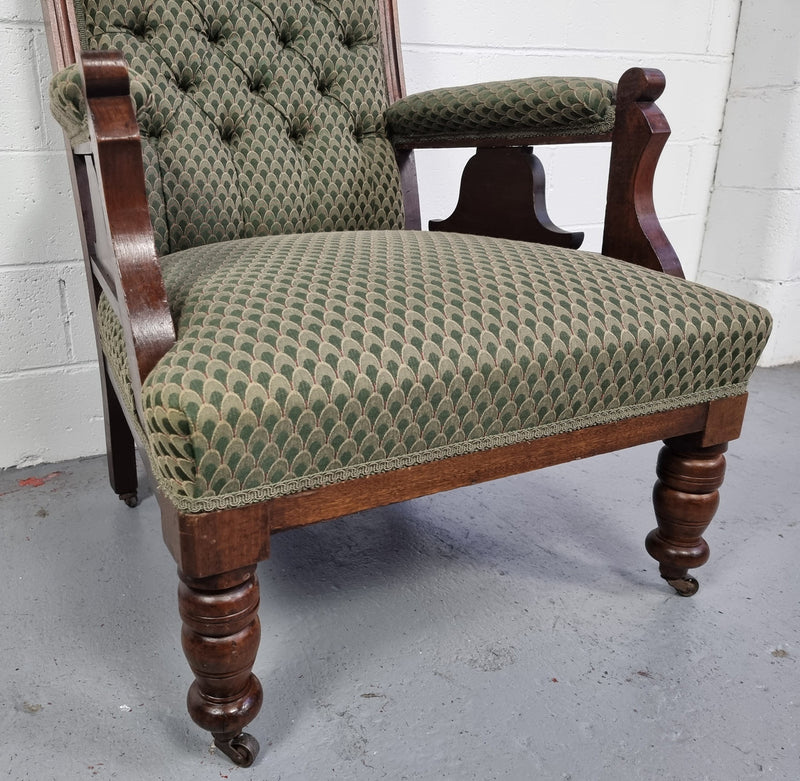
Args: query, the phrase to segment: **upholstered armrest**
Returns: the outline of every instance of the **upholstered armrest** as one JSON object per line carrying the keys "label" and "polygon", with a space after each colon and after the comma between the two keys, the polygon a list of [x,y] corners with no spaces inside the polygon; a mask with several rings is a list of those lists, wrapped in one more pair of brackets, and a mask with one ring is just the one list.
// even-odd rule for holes
{"label": "upholstered armrest", "polygon": [[65,132],[72,146],[75,147],[89,140],[89,130],[86,111],[86,105],[83,86],[83,78],[80,66],[76,63],[63,68],[52,77],[49,85],[50,111]]}
{"label": "upholstered armrest", "polygon": [[[77,62],[58,71],[52,78],[49,85],[50,111],[65,132],[73,149],[89,141],[90,134],[86,108],[85,92],[81,67]],[[130,74],[130,96],[138,122],[141,126],[147,118],[145,107],[150,90],[135,75]]]}
{"label": "upholstered armrest", "polygon": [[616,86],[613,82],[587,78],[539,77],[438,89],[408,96],[396,102],[387,110],[386,117],[392,139],[397,148],[486,145],[490,141],[513,141],[520,144],[555,136],[604,135],[610,133],[614,126]]}

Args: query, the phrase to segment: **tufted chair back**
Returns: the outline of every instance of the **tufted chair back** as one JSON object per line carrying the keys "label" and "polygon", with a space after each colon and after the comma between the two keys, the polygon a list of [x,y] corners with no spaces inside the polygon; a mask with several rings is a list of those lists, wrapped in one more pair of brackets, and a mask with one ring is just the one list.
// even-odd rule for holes
{"label": "tufted chair back", "polygon": [[380,23],[376,0],[75,0],[82,49],[120,49],[129,63],[132,93],[141,134],[150,211],[159,255],[213,242],[268,234],[365,229],[402,228],[403,218],[398,169],[392,146],[387,138],[384,116],[388,101],[380,37]]}

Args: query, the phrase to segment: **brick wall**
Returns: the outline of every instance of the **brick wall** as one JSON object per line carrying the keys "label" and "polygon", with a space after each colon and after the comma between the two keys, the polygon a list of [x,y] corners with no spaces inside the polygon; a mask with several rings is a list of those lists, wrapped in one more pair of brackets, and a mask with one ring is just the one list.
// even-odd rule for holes
{"label": "brick wall", "polygon": [[0,328],[0,414],[3,420],[0,441],[0,467],[65,459],[101,452],[104,447],[101,405],[87,291],[61,131],[45,109],[46,86],[50,71],[40,7],[36,0],[4,0],[0,7],[0,93],[3,97],[3,110],[0,114]]}
{"label": "brick wall", "polygon": [[[614,2],[503,0],[491,4],[450,0],[400,0],[408,86],[411,91],[449,84],[540,74],[573,74],[616,78],[630,65],[658,66],[667,73],[668,90],[661,103],[675,131],[657,177],[657,207],[691,277],[696,274],[728,85],[740,0],[618,0]],[[40,10],[37,0],[5,0],[0,7],[0,94],[4,96],[4,110],[0,116],[0,159],[3,173],[0,195],[0,401],[4,432],[0,441],[0,468],[88,455],[103,451],[102,418],[87,297],[61,134],[44,109],[49,67]],[[549,171],[549,208],[557,224],[587,230],[587,248],[599,248],[608,151],[603,145],[585,148],[543,150],[542,157]],[[427,151],[419,155],[424,218],[447,216],[455,202],[460,169],[469,152]]]}
{"label": "brick wall", "polygon": [[800,151],[800,5],[797,0],[744,0],[718,165],[699,277],[702,282],[765,304],[775,317],[775,328],[761,363],[771,365],[800,360]]}

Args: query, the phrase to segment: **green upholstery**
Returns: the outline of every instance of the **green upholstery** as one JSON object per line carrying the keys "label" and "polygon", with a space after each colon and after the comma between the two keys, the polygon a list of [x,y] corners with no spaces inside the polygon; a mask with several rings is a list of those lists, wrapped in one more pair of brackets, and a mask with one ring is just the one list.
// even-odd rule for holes
{"label": "green upholstery", "polygon": [[[769,315],[758,307],[699,285],[597,255],[520,242],[454,234],[391,231],[334,233],[258,238],[190,249],[163,258],[163,273],[179,339],[145,380],[143,429],[160,487],[180,509],[197,512],[237,506],[353,478],[741,393],[770,331]],[[120,326],[106,301],[100,308],[103,345],[122,386],[127,372]]]}
{"label": "green upholstery", "polygon": [[[456,139],[540,133],[602,133],[613,127],[615,86],[601,80],[548,78],[463,87],[411,96],[389,108],[382,70],[377,7],[371,0],[200,0],[87,0],[77,5],[83,48],[121,49],[130,64],[132,98],[140,128],[150,211],[178,339],[143,382],[143,420],[135,413],[122,328],[108,299],[100,298],[98,318],[104,353],[145,444],[160,488],[179,510],[194,512],[231,508],[336,482],[742,393],[771,327],[768,313],[756,306],[691,283],[596,255],[486,237],[404,231],[399,176],[392,144],[404,139]],[[74,144],[88,138],[80,73],[74,66],[56,75],[51,86],[52,107]]]}
{"label": "green upholstery", "polygon": [[57,72],[50,81],[49,88],[49,104],[51,113],[62,127],[73,147],[89,140],[89,131],[86,113],[82,74],[78,65],[72,65]]}
{"label": "green upholstery", "polygon": [[411,95],[396,102],[387,110],[386,119],[395,145],[443,142],[468,143],[490,138],[526,138],[559,134],[565,135],[606,133],[613,129],[616,85],[608,81],[581,78],[542,77],[438,89]]}
{"label": "green upholstery", "polygon": [[[166,0],[87,0],[75,4],[81,21],[83,49],[120,49],[128,61],[132,78],[132,94],[141,131],[150,211],[159,255],[216,241],[270,234],[327,230],[388,229],[402,227],[403,218],[399,179],[393,148],[387,137],[384,115],[388,100],[383,74],[377,5],[370,0],[315,2],[308,0],[205,0],[191,3]],[[75,106],[75,71],[56,77],[54,106],[60,106],[73,134],[82,107]]]}
{"label": "green upholstery", "polygon": [[[118,49],[125,55],[130,67],[131,92],[141,133],[150,214],[159,255],[212,242],[270,234],[320,231],[401,228],[404,222],[398,173],[392,143],[430,138],[467,140],[484,137],[606,132],[613,126],[614,85],[600,80],[552,78],[530,79],[436,91],[408,97],[389,109],[383,73],[377,5],[373,0],[314,2],[310,0],[216,0],[188,3],[177,0],[78,0],[76,4],[83,49]],[[74,145],[89,139],[79,67],[71,66],[54,76],[50,88],[51,109]]]}

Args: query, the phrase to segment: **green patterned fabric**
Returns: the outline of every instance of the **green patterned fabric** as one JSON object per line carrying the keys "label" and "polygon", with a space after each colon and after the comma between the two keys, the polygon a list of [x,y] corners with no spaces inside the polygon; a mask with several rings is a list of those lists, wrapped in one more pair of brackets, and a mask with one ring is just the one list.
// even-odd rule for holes
{"label": "green patterned fabric", "polygon": [[66,133],[70,143],[74,147],[89,140],[89,133],[83,89],[83,80],[79,66],[71,65],[55,74],[49,83],[49,99],[50,111]]}
{"label": "green patterned fabric", "polygon": [[[378,11],[374,0],[204,0],[195,3],[176,0],[87,0],[78,3],[84,49],[121,49],[129,63],[136,114],[143,139],[143,154],[150,209],[159,255],[216,241],[282,233],[403,227],[403,218],[398,169],[383,117],[388,100],[383,72]],[[53,88],[56,110],[73,130],[80,111],[74,71],[57,76]]]}
{"label": "green patterned fabric", "polygon": [[404,145],[463,142],[469,143],[489,138],[525,138],[552,135],[598,134],[613,130],[616,84],[607,81],[583,78],[543,77],[438,89],[411,95],[393,104],[387,111],[386,118],[395,145]]}
{"label": "green patterned fabric", "polygon": [[[160,487],[181,510],[194,512],[233,507],[357,477],[741,393],[770,332],[770,316],[758,307],[699,285],[597,255],[521,242],[455,234],[383,231],[257,238],[186,250],[162,259],[165,281],[179,340],[144,381],[142,427]],[[100,319],[105,350],[119,378],[127,373],[119,323],[104,303]]]}

